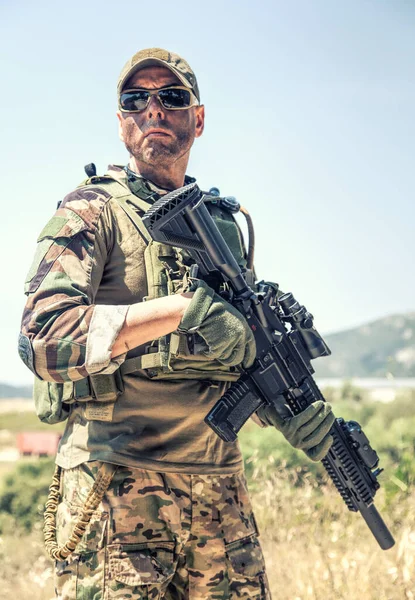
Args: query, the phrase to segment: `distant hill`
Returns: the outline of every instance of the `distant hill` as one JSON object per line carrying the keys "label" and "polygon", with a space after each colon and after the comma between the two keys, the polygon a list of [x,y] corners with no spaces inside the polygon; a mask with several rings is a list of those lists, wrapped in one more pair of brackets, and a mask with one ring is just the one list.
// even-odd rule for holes
{"label": "distant hill", "polygon": [[415,312],[389,316],[352,329],[324,336],[324,338],[332,352],[332,356],[312,361],[318,377],[386,377],[389,373],[395,377],[415,377]]}
{"label": "distant hill", "polygon": [[14,386],[2,383],[0,383],[0,399],[9,398],[32,398],[32,386]]}

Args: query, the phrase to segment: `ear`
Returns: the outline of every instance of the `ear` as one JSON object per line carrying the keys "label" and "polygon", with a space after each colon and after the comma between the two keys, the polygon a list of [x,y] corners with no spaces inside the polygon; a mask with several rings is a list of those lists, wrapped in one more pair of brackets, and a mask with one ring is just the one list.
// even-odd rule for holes
{"label": "ear", "polygon": [[119,123],[118,132],[119,130],[119,137],[122,142],[124,142],[123,123],[123,117],[120,111],[116,111],[118,112],[116,113]]}
{"label": "ear", "polygon": [[196,138],[201,136],[204,130],[205,112],[205,110],[204,105],[199,106],[195,107],[195,136]]}

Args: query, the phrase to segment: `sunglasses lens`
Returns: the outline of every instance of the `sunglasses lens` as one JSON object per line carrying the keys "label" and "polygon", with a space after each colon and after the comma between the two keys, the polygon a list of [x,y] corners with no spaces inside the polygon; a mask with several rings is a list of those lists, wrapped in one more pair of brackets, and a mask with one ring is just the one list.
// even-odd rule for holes
{"label": "sunglasses lens", "polygon": [[168,109],[173,109],[186,108],[191,105],[191,93],[187,90],[174,88],[159,90],[158,96],[164,107]]}
{"label": "sunglasses lens", "polygon": [[144,110],[147,105],[149,94],[146,90],[135,90],[134,91],[122,93],[120,96],[120,106],[122,110],[129,111],[137,111]]}
{"label": "sunglasses lens", "polygon": [[[191,106],[193,98],[191,93],[189,90],[172,87],[170,88],[162,89],[155,92],[161,103],[166,109],[176,109],[187,108]],[[128,112],[133,112],[145,110],[148,104],[150,93],[148,90],[136,89],[138,90],[132,90],[121,93],[119,101],[121,110]]]}

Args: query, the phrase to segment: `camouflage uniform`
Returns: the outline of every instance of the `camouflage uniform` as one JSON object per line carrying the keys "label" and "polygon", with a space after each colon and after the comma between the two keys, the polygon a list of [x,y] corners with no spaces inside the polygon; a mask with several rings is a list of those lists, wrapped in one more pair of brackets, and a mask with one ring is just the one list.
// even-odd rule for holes
{"label": "camouflage uniform", "polygon": [[[126,362],[138,359],[145,350],[140,347],[113,359],[110,352],[125,320],[128,306],[149,298],[148,271],[145,262],[146,240],[105,186],[93,181],[69,194],[39,236],[37,252],[24,286],[28,298],[23,317],[19,351],[26,364],[49,388],[51,406],[55,399],[62,410],[58,418],[68,417],[56,461],[62,469],[62,497],[57,516],[57,543],[65,543],[82,508],[100,462],[119,465],[112,482],[74,553],[56,565],[57,591],[61,600],[105,600],[115,598],[180,598],[203,599],[247,598],[269,599],[269,594],[258,534],[244,479],[242,456],[237,442],[225,444],[202,420],[208,411],[225,392],[230,382],[220,377],[223,365],[212,359],[206,370],[220,373],[216,379],[209,372],[189,378],[160,378],[158,372],[147,368],[125,369]],[[80,400],[73,390],[87,378],[122,372],[123,388],[115,401]],[[164,192],[143,178],[129,179],[123,167],[110,166],[108,176],[127,188],[132,200],[140,199],[138,208],[143,212],[143,198],[148,206]],[[177,281],[169,281],[182,275],[173,251],[162,246],[156,262],[163,265],[170,292],[162,286],[150,298],[178,291]],[[236,230],[231,215],[213,206],[217,223],[228,244]],[[176,344],[177,361],[188,361],[190,353],[197,369],[198,360],[206,363],[206,356],[195,356],[183,338]],[[183,71],[183,83],[189,80],[188,64],[168,54]],[[158,51],[158,60],[166,60],[166,51]],[[190,81],[199,98],[196,81]]]}
{"label": "camouflage uniform", "polygon": [[[57,562],[56,573],[57,595],[60,600],[76,599],[89,600],[183,598],[195,600],[255,599],[266,600],[270,598],[256,526],[243,475],[205,475],[165,474],[137,468],[119,467],[104,500],[95,512],[85,535],[74,554],[65,561]],[[89,462],[81,466],[63,471],[63,501],[58,508],[58,541],[65,542],[88,492],[99,463]]]}
{"label": "camouflage uniform", "polygon": [[[123,324],[128,306],[149,297],[144,256],[147,243],[119,205],[102,186],[92,184],[76,190],[68,195],[39,237],[38,255],[26,281],[27,302],[22,321],[22,334],[29,340],[33,350],[35,371],[42,379],[53,382],[77,382],[89,375],[104,374],[124,369],[125,361],[141,353],[142,347],[111,359],[111,349]],[[57,454],[57,464],[64,468],[71,468],[89,460],[101,460],[120,465],[141,467],[163,472],[208,473],[234,473],[242,471],[242,457],[237,443],[226,444],[203,422],[205,415],[230,384],[225,381],[213,381],[209,372],[190,379],[159,380],[150,369],[139,369],[129,373],[123,373],[124,391],[113,403],[91,401],[71,403],[66,428]],[[121,167],[111,166],[107,174],[127,185],[127,175]],[[146,181],[146,191],[159,197],[157,190]],[[166,264],[173,257],[160,255],[160,261]],[[215,368],[224,368],[218,361],[210,361]]]}

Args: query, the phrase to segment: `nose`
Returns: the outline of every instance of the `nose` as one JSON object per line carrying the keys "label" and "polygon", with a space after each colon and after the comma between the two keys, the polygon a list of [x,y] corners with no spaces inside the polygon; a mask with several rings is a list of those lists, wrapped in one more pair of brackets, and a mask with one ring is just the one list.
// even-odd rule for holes
{"label": "nose", "polygon": [[156,95],[152,95],[146,110],[147,112],[147,117],[150,119],[164,119],[165,115],[163,107],[159,101]]}

